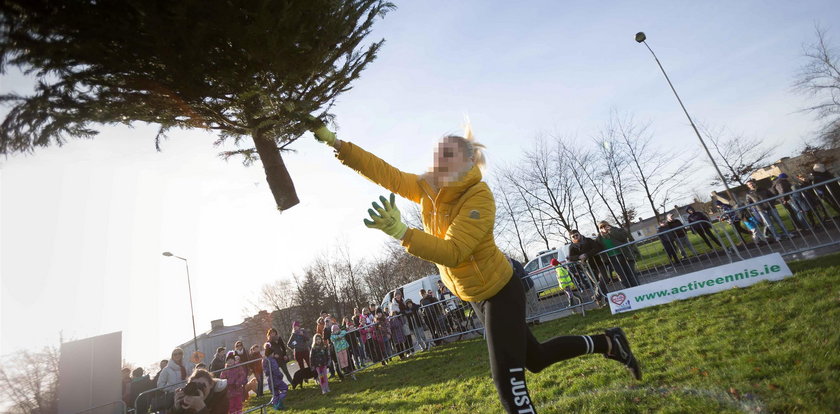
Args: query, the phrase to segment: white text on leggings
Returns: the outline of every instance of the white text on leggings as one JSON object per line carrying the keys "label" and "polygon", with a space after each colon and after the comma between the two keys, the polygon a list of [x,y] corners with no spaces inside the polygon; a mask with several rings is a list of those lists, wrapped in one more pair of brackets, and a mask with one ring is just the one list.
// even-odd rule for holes
{"label": "white text on leggings", "polygon": [[[535,413],[528,395],[524,379],[522,380],[517,380],[516,378],[510,377],[511,387],[511,391],[514,397],[514,402],[517,407],[525,407],[518,410],[517,413],[524,414],[533,414]],[[523,368],[511,368],[510,373],[519,373],[523,372]]]}

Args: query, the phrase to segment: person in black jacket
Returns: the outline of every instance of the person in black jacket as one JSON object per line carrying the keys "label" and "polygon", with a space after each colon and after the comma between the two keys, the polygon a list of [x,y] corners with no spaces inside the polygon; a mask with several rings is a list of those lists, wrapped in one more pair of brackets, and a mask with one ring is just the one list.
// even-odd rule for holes
{"label": "person in black jacket", "polygon": [[670,228],[667,222],[661,221],[657,230],[658,237],[665,251],[672,266],[680,263],[680,260],[674,247],[676,240],[675,232],[669,232]]}
{"label": "person in black jacket", "polygon": [[287,364],[289,360],[288,351],[284,341],[280,338],[278,330],[272,327],[266,332],[266,340],[270,344],[273,351],[277,356],[276,359],[281,370],[289,383],[291,383],[292,377],[288,371]]}
{"label": "person in black jacket", "polygon": [[[748,190],[746,197],[748,203],[757,203],[755,209],[761,219],[773,235],[776,240],[781,240],[782,237],[792,238],[792,235],[784,224],[775,207],[776,201],[763,201],[776,196],[768,190],[757,187],[757,180],[751,179],[747,181]],[[774,226],[778,226],[777,230]]]}
{"label": "person in black jacket", "polygon": [[711,219],[703,212],[696,211],[693,207],[690,206],[686,208],[687,220],[691,227],[690,227],[693,232],[702,238],[709,248],[713,248],[710,240],[712,241],[720,247],[723,247],[721,243],[712,231]]}
{"label": "person in black jacket", "polygon": [[[797,230],[807,230],[808,226],[804,211],[800,211],[800,206],[793,194],[790,193],[794,190],[792,184],[789,180],[787,174],[782,173],[778,176],[774,177],[771,184],[771,190],[777,195],[782,196],[781,201],[782,205],[787,211],[793,223]],[[798,193],[795,197],[799,197]]]}
{"label": "person in black jacket", "polygon": [[597,281],[598,287],[595,298],[600,307],[608,290],[605,281],[609,275],[608,270],[604,262],[598,253],[603,250],[601,244],[584,236],[577,230],[573,230],[568,234],[572,242],[569,246],[569,252],[566,258],[569,261],[580,261],[588,265],[590,271]]}
{"label": "person in black jacket", "polygon": [[211,362],[209,369],[210,373],[214,375],[212,376],[218,377],[220,370],[224,369],[225,365],[225,361],[226,349],[225,347],[218,347],[216,351],[214,359]]}
{"label": "person in black jacket", "polygon": [[671,233],[672,237],[671,238],[673,244],[682,255],[683,259],[687,259],[686,247],[692,252],[694,256],[698,255],[697,251],[688,239],[687,234],[682,222],[672,213],[667,213],[667,224],[668,229],[677,229]]}

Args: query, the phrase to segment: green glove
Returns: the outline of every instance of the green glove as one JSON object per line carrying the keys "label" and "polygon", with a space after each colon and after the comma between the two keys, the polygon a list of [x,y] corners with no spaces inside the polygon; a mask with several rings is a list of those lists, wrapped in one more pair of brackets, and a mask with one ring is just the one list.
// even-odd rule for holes
{"label": "green glove", "polygon": [[372,221],[365,219],[364,224],[368,227],[378,229],[395,238],[401,241],[407,230],[407,226],[402,222],[400,213],[395,204],[395,195],[391,192],[389,201],[382,195],[379,199],[383,206],[379,206],[376,202],[372,203],[373,209],[369,209],[368,212]]}
{"label": "green glove", "polygon": [[327,127],[321,120],[310,115],[310,121],[312,122],[312,126],[310,128],[314,135],[317,140],[330,146],[333,147],[335,143],[336,139],[336,135],[331,131]]}

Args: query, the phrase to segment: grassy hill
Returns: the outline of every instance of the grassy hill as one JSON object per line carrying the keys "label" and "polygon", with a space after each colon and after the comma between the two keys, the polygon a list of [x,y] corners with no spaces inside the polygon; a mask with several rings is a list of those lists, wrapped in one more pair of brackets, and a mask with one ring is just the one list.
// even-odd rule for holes
{"label": "grassy hill", "polygon": [[[532,396],[540,413],[565,412],[615,413],[628,412],[840,412],[840,254],[791,264],[795,277],[778,282],[761,284],[614,316],[604,309],[535,326],[534,335],[543,340],[559,334],[596,334],[612,326],[623,326],[643,369],[644,380],[636,383],[621,365],[595,354],[559,363],[539,373],[526,376]],[[482,338],[439,347],[415,357],[359,372],[357,381],[332,382],[330,395],[322,396],[313,381],[302,390],[290,391],[286,404],[290,411],[313,413],[496,413],[501,411],[489,373],[486,350]]]}

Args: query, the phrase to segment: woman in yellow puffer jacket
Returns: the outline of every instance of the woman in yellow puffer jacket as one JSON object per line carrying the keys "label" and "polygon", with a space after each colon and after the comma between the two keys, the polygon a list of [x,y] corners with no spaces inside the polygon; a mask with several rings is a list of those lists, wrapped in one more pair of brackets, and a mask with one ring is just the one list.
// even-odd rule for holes
{"label": "woman in yellow puffer jacket", "polygon": [[365,226],[378,229],[399,240],[408,253],[437,264],[444,284],[458,297],[470,303],[484,324],[492,374],[502,405],[510,413],[536,413],[525,382],[524,368],[536,373],[558,361],[589,353],[601,353],[626,365],[637,379],[641,378],[640,368],[632,354],[626,337],[620,328],[609,329],[603,334],[587,336],[560,336],[543,343],[538,342],[527,326],[525,318],[525,294],[519,278],[513,276],[512,265],[496,245],[493,236],[495,202],[489,186],[483,182],[480,168],[484,165],[483,146],[475,142],[468,126],[464,137],[451,135],[443,137],[436,148],[434,168],[425,174],[412,174],[401,171],[356,145],[339,140],[325,125],[321,124],[313,129],[316,139],[333,147],[339,160],[362,175],[392,192],[421,205],[424,230],[409,228],[402,222],[392,193],[390,199],[380,198],[381,205],[375,203],[369,213],[372,220],[365,220]]}

